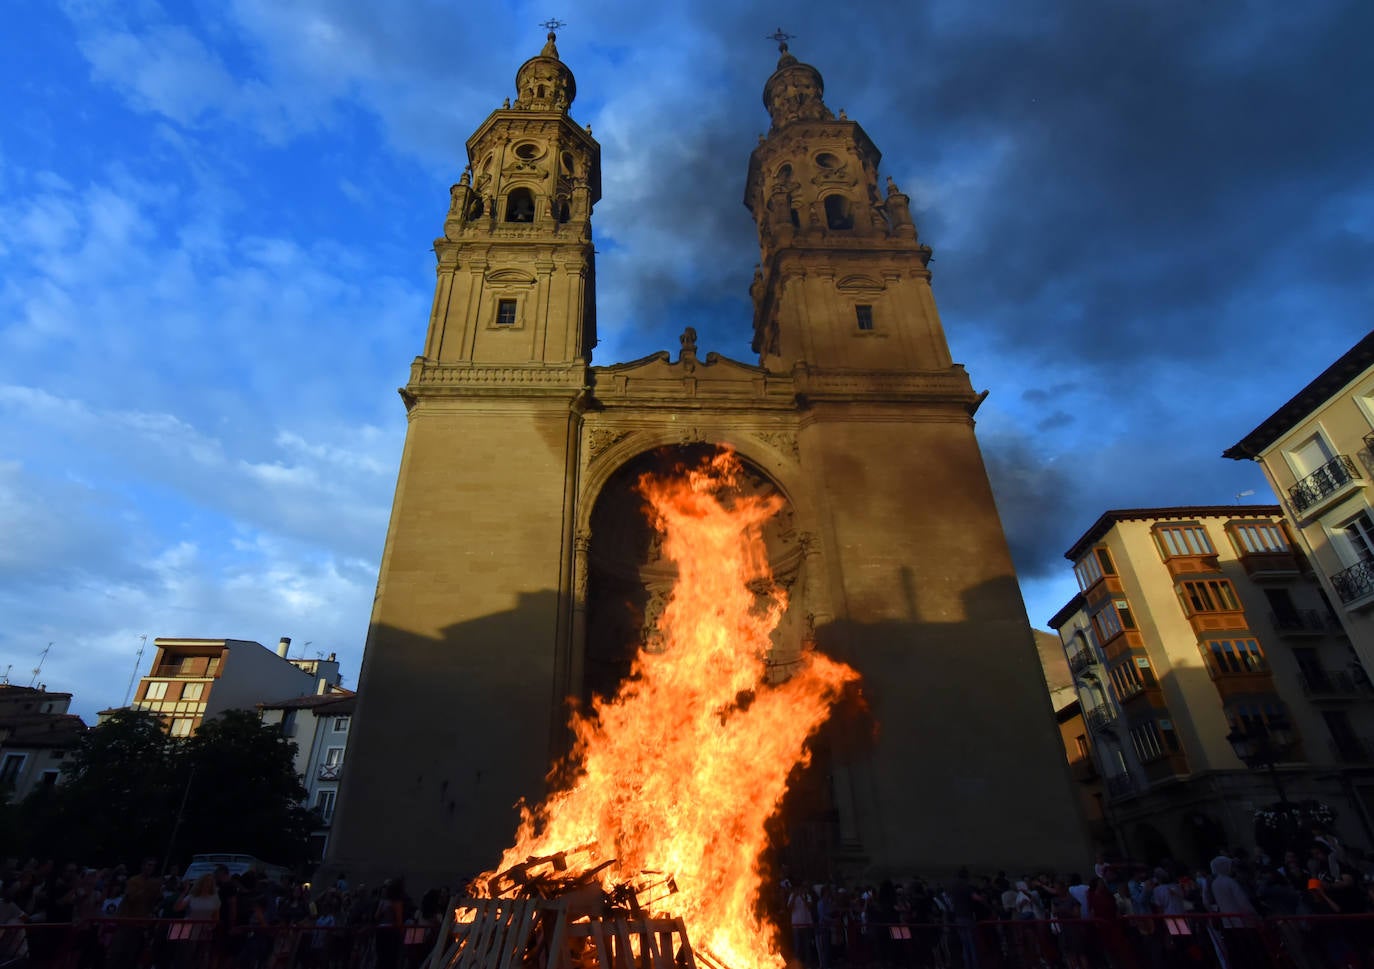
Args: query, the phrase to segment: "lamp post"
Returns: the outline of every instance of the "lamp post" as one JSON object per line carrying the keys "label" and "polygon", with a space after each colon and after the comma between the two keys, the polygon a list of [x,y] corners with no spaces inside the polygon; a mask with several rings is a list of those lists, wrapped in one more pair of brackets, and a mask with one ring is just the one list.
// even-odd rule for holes
{"label": "lamp post", "polygon": [[1277,769],[1277,763],[1294,745],[1295,739],[1290,729],[1282,725],[1266,725],[1249,731],[1243,726],[1237,726],[1226,738],[1239,759],[1250,769],[1266,768],[1277,794],[1280,806],[1281,828],[1286,848],[1292,826],[1291,803],[1288,799]]}

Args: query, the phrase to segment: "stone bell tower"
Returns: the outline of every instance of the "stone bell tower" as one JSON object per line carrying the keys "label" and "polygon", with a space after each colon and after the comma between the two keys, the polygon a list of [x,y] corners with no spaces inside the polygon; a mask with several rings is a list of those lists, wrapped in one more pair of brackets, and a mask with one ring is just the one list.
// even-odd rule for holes
{"label": "stone bell tower", "polygon": [[580,414],[596,332],[591,214],[600,196],[600,146],[569,114],[577,88],[549,33],[547,44],[516,72],[516,99],[493,111],[467,141],[468,166],[452,189],[442,237],[434,241],[438,278],[424,346],[401,393],[407,409],[408,428],[360,679],[359,700],[328,854],[339,867],[368,882],[404,872],[420,884],[455,884],[459,874],[475,874],[513,834],[517,797],[538,797],[565,711],[553,685],[568,634],[567,586]]}
{"label": "stone bell tower", "polygon": [[920,243],[905,196],[879,173],[880,153],[861,126],[824,106],[821,74],[785,50],[763,91],[772,126],[750,157],[744,201],[757,227],[761,257],[751,289],[754,313],[736,324],[741,345],[751,332],[757,365],[698,350],[695,330],[684,330],[676,357],[664,350],[631,362],[590,365],[596,335],[591,213],[600,193],[598,144],[568,114],[576,89],[553,38],[516,73],[517,99],[491,113],[467,142],[468,167],[451,191],[427,333],[403,391],[408,427],[329,850],[330,868],[369,883],[404,872],[411,888],[455,884],[495,863],[515,832],[517,798],[540,798],[548,766],[563,748],[568,702],[615,689],[672,590],[675,566],[663,560],[634,489],[641,473],[729,446],[740,455],[751,490],[780,496],[784,507],[765,535],[770,563],[790,602],[769,660],[770,679],[785,679],[806,645],[826,650],[859,670],[871,720],[838,718],[818,747],[791,833],[799,867],[818,873],[841,864],[881,874],[948,871],[962,864],[1029,871],[1084,862],[1087,841],[972,420],[982,398],[950,355],[931,291],[930,248]]}

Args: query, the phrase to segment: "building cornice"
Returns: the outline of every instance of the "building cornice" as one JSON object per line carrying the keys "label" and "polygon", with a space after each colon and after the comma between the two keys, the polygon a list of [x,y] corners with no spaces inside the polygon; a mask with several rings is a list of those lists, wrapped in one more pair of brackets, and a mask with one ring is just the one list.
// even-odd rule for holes
{"label": "building cornice", "polygon": [[1254,460],[1283,435],[1328,401],[1344,387],[1374,365],[1374,330],[1373,330],[1235,445],[1223,452],[1222,456],[1235,460]]}
{"label": "building cornice", "polygon": [[1086,549],[1099,540],[1118,522],[1134,520],[1170,520],[1208,518],[1240,519],[1261,517],[1282,518],[1282,509],[1277,505],[1211,505],[1207,506],[1182,506],[1155,508],[1115,509],[1104,512],[1099,518],[1065,553],[1065,558],[1075,562]]}

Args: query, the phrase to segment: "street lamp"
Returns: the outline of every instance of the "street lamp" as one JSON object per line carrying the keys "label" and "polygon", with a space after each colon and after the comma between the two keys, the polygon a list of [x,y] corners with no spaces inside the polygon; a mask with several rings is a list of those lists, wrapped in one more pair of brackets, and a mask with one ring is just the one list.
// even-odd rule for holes
{"label": "street lamp", "polygon": [[1239,759],[1251,769],[1263,768],[1267,770],[1286,813],[1289,803],[1276,767],[1277,763],[1294,746],[1295,738],[1290,729],[1280,723],[1261,727],[1251,733],[1241,726],[1236,727],[1226,738]]}
{"label": "street lamp", "polygon": [[1295,744],[1295,737],[1290,729],[1281,724],[1262,725],[1252,732],[1239,725],[1226,737],[1239,759],[1250,769],[1266,768],[1277,794],[1280,806],[1280,828],[1285,848],[1291,839],[1293,820],[1291,806],[1276,767],[1277,763]]}

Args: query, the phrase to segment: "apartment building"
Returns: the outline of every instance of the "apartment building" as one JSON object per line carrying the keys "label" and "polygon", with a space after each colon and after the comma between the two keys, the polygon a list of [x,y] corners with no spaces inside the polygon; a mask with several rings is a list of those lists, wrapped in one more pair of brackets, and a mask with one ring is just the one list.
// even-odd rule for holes
{"label": "apartment building", "polygon": [[17,802],[38,788],[56,784],[69,753],[79,743],[87,728],[81,718],[67,713],[72,697],[70,693],[48,692],[45,687],[24,687],[0,683],[0,796]]}
{"label": "apartment building", "polygon": [[1104,513],[1067,552],[1081,590],[1049,621],[1061,639],[1082,706],[1092,754],[1102,774],[1107,820],[1122,833],[1129,854],[1150,861],[1166,856],[1202,862],[1220,845],[1254,845],[1254,811],[1280,800],[1318,799],[1336,809],[1340,832],[1355,842],[1374,843],[1369,814],[1374,803],[1374,743],[1374,689],[1304,557],[1293,549],[1280,507],[1238,505],[1115,510]]}
{"label": "apartment building", "polygon": [[204,719],[230,709],[255,709],[258,704],[280,697],[316,693],[321,683],[336,686],[339,681],[339,666],[333,654],[327,659],[293,659],[288,656],[291,640],[283,636],[275,652],[254,641],[227,639],[195,639],[159,638],[154,641],[157,649],[149,674],[140,680],[133,703],[134,708],[150,711],[164,717],[172,736],[189,737]]}
{"label": "apartment building", "polygon": [[321,823],[311,835],[311,861],[318,862],[323,859],[337,801],[338,783],[343,766],[355,703],[355,693],[338,688],[325,688],[322,683],[321,692],[259,704],[260,715],[264,723],[279,725],[284,735],[296,744],[295,768],[307,793],[305,805],[317,813]]}
{"label": "apartment building", "polygon": [[1223,455],[1233,459],[1258,461],[1280,501],[1301,550],[1306,554],[1343,627],[1366,667],[1374,662],[1374,514],[1371,510],[1371,482],[1374,472],[1374,333],[1368,334]]}
{"label": "apartment building", "polygon": [[1121,850],[1120,840],[1106,819],[1102,775],[1091,753],[1088,731],[1074,677],[1067,664],[1062,643],[1055,633],[1034,629],[1034,637],[1065,755],[1087,826],[1089,838],[1098,849]]}

